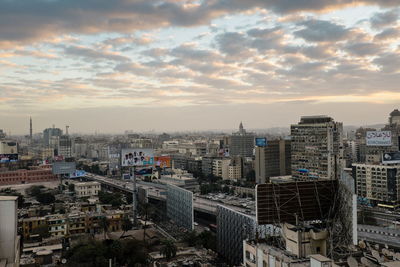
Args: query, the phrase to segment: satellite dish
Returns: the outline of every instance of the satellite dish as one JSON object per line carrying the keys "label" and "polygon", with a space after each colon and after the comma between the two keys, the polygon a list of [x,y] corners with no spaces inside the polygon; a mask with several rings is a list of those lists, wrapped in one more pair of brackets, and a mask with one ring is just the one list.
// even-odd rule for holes
{"label": "satellite dish", "polygon": [[361,258],[361,263],[366,266],[369,267],[377,267],[379,266],[375,264],[375,263],[368,259],[364,257]]}
{"label": "satellite dish", "polygon": [[67,261],[64,257],[61,261],[62,264],[66,264],[67,262]]}
{"label": "satellite dish", "polygon": [[358,263],[356,259],[354,257],[350,256],[347,258],[347,262],[349,266],[350,267],[358,267]]}
{"label": "satellite dish", "polygon": [[395,260],[400,260],[400,253],[398,252],[394,254],[394,257],[397,259]]}
{"label": "satellite dish", "polygon": [[360,240],[359,242],[359,246],[361,249],[365,249],[366,247],[366,245],[364,241]]}
{"label": "satellite dish", "polygon": [[372,252],[372,256],[379,262],[383,261],[382,260],[378,251],[374,250],[370,251]]}
{"label": "satellite dish", "polygon": [[390,252],[387,248],[383,248],[382,250],[382,254],[385,256],[390,256]]}

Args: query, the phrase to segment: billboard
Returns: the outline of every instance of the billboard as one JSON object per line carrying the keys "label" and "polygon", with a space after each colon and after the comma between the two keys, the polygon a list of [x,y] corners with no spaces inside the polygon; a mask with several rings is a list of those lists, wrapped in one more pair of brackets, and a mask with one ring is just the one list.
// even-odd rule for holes
{"label": "billboard", "polygon": [[140,166],[146,166],[153,165],[154,163],[154,156],[153,149],[131,148],[127,148],[129,149],[122,149],[121,154],[121,165],[125,167]]}
{"label": "billboard", "polygon": [[171,157],[169,156],[156,156],[158,157],[154,157],[154,165],[163,168],[170,168],[171,166]]}
{"label": "billboard", "polygon": [[10,162],[14,162],[18,161],[18,154],[0,154],[0,161],[1,163]]}
{"label": "billboard", "polygon": [[257,184],[256,189],[256,215],[258,224],[289,223],[296,223],[297,219],[301,221],[324,220],[329,218],[334,212],[332,210],[338,185],[336,180],[322,180],[318,181],[299,181],[284,183]]}
{"label": "billboard", "polygon": [[86,172],[83,170],[75,170],[72,174],[71,172],[69,178],[77,178],[86,176]]}
{"label": "billboard", "polygon": [[267,140],[264,136],[264,138],[255,138],[255,145],[258,147],[266,147],[267,145]]}
{"label": "billboard", "polygon": [[386,152],[388,153],[384,153],[382,157],[382,163],[389,164],[400,164],[400,152]]}
{"label": "billboard", "polygon": [[366,134],[366,145],[369,146],[391,146],[392,144],[392,135],[391,131],[367,131]]}
{"label": "billboard", "polygon": [[76,169],[76,163],[74,162],[54,162],[52,166],[52,173],[55,174],[70,174],[75,173]]}

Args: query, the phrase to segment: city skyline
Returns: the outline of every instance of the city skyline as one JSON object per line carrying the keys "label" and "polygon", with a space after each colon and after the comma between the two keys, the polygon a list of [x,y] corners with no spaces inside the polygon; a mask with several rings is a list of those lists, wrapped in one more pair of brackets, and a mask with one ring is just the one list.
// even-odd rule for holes
{"label": "city skyline", "polygon": [[61,129],[70,124],[72,132],[92,133],[96,131],[104,133],[114,133],[129,130],[146,131],[153,130],[161,132],[219,129],[233,129],[242,120],[247,129],[285,127],[298,122],[301,115],[327,115],[347,125],[361,126],[386,122],[388,114],[400,104],[399,84],[400,40],[399,8],[396,1],[318,1],[297,2],[277,1],[222,1],[173,0],[153,1],[49,1],[37,0],[28,2],[0,0],[0,113],[0,126],[6,131],[15,134],[29,134],[29,116],[33,117],[33,132],[39,132],[55,123]]}

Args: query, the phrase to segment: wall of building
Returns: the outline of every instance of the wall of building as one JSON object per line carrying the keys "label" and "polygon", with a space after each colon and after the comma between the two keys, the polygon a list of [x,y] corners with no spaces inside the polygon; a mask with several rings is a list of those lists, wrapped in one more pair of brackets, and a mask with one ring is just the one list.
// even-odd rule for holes
{"label": "wall of building", "polygon": [[51,169],[40,169],[30,170],[23,169],[19,170],[13,171],[0,172],[0,185],[7,185],[18,184],[31,183],[40,182],[53,181],[57,181],[58,177],[55,175],[53,175]]}

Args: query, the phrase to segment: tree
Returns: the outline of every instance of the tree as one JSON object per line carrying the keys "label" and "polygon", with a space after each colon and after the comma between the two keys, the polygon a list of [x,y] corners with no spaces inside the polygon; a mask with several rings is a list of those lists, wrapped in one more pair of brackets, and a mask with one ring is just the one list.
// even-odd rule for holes
{"label": "tree", "polygon": [[177,252],[177,248],[173,241],[169,239],[166,239],[161,242],[163,246],[161,249],[161,254],[165,256],[167,260],[169,260],[174,257],[175,257]]}
{"label": "tree", "polygon": [[34,185],[32,186],[27,189],[26,188],[26,193],[30,196],[35,197],[41,193],[42,193],[42,191],[45,187],[41,185]]}
{"label": "tree", "polygon": [[104,240],[106,240],[106,236],[109,228],[109,222],[107,218],[108,217],[103,216],[99,218],[101,219],[100,220],[99,222],[100,226],[103,231],[104,236]]}
{"label": "tree", "polygon": [[54,203],[55,199],[54,195],[50,193],[46,192],[47,193],[41,193],[36,196],[36,200],[42,204],[47,205],[53,203]]}
{"label": "tree", "polygon": [[121,236],[119,237],[122,238],[127,231],[131,230],[133,225],[131,221],[127,215],[124,215],[123,219],[122,220],[122,228],[123,232]]}
{"label": "tree", "polygon": [[185,234],[183,238],[183,241],[187,243],[189,247],[190,246],[194,246],[198,244],[199,243],[198,240],[198,236],[196,232],[197,231],[190,231],[186,233]]}
{"label": "tree", "polygon": [[68,185],[68,189],[70,192],[74,192],[75,190],[75,185],[72,183]]}

